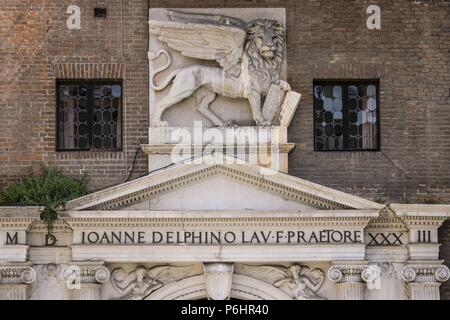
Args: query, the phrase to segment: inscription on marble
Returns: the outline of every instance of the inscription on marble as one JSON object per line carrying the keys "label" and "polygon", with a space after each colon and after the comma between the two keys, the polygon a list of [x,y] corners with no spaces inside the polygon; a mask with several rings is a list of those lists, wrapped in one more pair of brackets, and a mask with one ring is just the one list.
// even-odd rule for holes
{"label": "inscription on marble", "polygon": [[403,232],[399,232],[381,233],[383,232],[377,233],[373,233],[369,232],[368,235],[370,239],[368,244],[369,246],[390,245],[402,245],[403,243],[401,239]]}
{"label": "inscription on marble", "polygon": [[417,230],[417,241],[420,243],[431,243],[431,230]]}
{"label": "inscription on marble", "polygon": [[6,244],[18,244],[18,232],[6,232]]}
{"label": "inscription on marble", "polygon": [[275,230],[211,231],[122,231],[80,231],[78,236],[75,236],[75,242],[83,244],[154,244],[158,245],[165,244],[187,244],[191,245],[230,244],[303,244],[326,243],[361,243],[363,240],[362,230],[342,230],[324,229],[322,230]]}

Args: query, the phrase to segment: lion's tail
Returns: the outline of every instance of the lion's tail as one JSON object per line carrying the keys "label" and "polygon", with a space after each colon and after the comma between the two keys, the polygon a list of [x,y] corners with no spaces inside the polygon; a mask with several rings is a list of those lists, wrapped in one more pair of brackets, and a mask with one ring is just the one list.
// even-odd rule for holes
{"label": "lion's tail", "polygon": [[166,50],[161,50],[156,54],[151,53],[149,56],[150,60],[155,60],[160,56],[163,54],[166,56],[167,60],[166,64],[159,68],[154,71],[152,76],[150,79],[150,85],[151,89],[157,91],[161,91],[165,89],[170,83],[173,79],[179,73],[180,69],[174,70],[164,82],[158,86],[154,84],[154,77],[161,72],[169,68],[172,62],[171,58],[169,54]]}

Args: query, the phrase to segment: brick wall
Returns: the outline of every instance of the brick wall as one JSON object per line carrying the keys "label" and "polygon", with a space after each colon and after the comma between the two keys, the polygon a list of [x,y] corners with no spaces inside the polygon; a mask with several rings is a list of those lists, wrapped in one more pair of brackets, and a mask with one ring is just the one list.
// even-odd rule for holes
{"label": "brick wall", "polygon": [[[297,144],[290,156],[290,174],[374,200],[386,202],[437,201],[424,190],[430,191],[445,202],[450,201],[450,28],[450,3],[443,1],[340,0],[262,1],[241,0],[227,1],[203,0],[151,0],[150,7],[287,7],[287,59],[289,67],[289,82],[294,90],[302,93],[303,98],[289,130],[290,141]],[[57,166],[74,175],[86,171],[91,178],[91,188],[95,189],[125,181],[139,143],[147,141],[148,113],[148,64],[147,57],[148,27],[147,23],[148,5],[147,0],[70,0],[3,0],[0,4],[0,61],[2,76],[0,83],[0,186],[13,182],[26,173],[37,170],[42,163]],[[104,75],[109,73],[124,77],[124,147],[122,152],[55,152],[55,79],[63,74],[78,78]],[[380,78],[381,152],[313,152],[312,81],[329,78]],[[369,4],[380,4],[382,17],[381,30],[367,30],[366,25],[366,9]],[[68,4],[78,4],[82,10],[82,30],[67,30],[66,25]],[[139,153],[134,170],[135,176],[146,173],[146,158]],[[108,18],[94,19],[93,6],[108,7]],[[448,240],[448,222],[441,230],[441,237]],[[448,258],[449,250],[441,252]]]}
{"label": "brick wall", "polygon": [[[289,80],[294,90],[301,92],[304,97],[289,129],[290,140],[298,145],[290,156],[290,174],[368,198],[384,201],[421,201],[429,197],[425,188],[446,201],[450,198],[450,140],[448,136],[450,130],[448,109],[450,101],[450,33],[449,4],[444,2],[420,1],[375,1],[382,9],[382,30],[368,30],[365,25],[367,1],[213,1],[155,1],[150,2],[152,7],[241,7],[278,6],[287,8],[287,58],[289,66]],[[5,185],[31,170],[36,170],[41,163],[58,166],[74,174],[84,170],[91,174],[93,189],[122,181],[127,175],[140,141],[146,141],[148,121],[147,1],[83,1],[79,0],[67,1],[45,0],[37,2],[4,0],[0,6],[0,30],[6,36],[0,47],[0,58],[4,80],[0,84],[1,131],[0,136],[0,185]],[[55,79],[59,77],[88,78],[107,75],[99,73],[99,69],[122,76],[124,81],[124,152],[55,153]],[[312,80],[326,78],[380,78],[381,152],[313,152]],[[78,4],[82,9],[81,30],[66,29],[67,9],[68,4]],[[108,17],[104,19],[93,18],[94,6],[108,7]],[[145,158],[140,154],[135,169],[136,175],[146,172]]]}
{"label": "brick wall", "polygon": [[[125,181],[129,174],[138,145],[148,140],[148,95],[147,86],[148,62],[147,58],[148,44],[148,5],[146,1],[87,1],[75,0],[67,1],[53,0],[31,1],[3,0],[0,5],[0,32],[2,36],[0,47],[0,63],[5,81],[0,81],[0,187],[10,183],[27,173],[38,171],[41,164],[56,166],[73,175],[86,172],[90,178],[91,189],[96,189]],[[124,87],[123,114],[123,152],[55,152],[55,80],[59,78],[79,79],[86,78],[122,78]],[[65,12],[70,3],[81,7],[81,30],[69,30],[66,26],[66,19],[70,16]],[[147,167],[146,158],[140,153],[134,167],[133,176],[145,174]],[[94,7],[106,7],[109,13],[105,19],[93,18]]]}

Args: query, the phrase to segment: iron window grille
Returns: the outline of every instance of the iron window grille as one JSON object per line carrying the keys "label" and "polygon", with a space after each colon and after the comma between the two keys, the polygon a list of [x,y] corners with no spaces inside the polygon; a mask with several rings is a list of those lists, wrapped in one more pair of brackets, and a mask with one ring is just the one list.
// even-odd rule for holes
{"label": "iron window grille", "polygon": [[367,150],[376,151],[380,149],[379,92],[379,80],[315,80],[313,84],[314,116],[314,151],[358,151]]}
{"label": "iron window grille", "polygon": [[56,84],[57,88],[57,151],[121,150],[122,144],[122,82],[118,80],[58,80]]}

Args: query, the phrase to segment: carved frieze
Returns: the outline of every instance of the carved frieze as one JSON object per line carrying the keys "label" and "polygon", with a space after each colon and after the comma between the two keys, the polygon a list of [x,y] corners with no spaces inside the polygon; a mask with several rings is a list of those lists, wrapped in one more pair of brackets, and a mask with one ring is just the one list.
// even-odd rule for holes
{"label": "carved frieze", "polygon": [[284,272],[284,278],[275,282],[273,285],[276,287],[282,287],[283,285],[287,286],[290,290],[294,298],[298,300],[313,299],[324,299],[317,294],[320,289],[325,279],[325,274],[320,268],[311,269],[307,266],[296,264],[294,264],[280,271]]}
{"label": "carved frieze", "polygon": [[111,274],[111,283],[119,295],[119,300],[141,300],[145,299],[157,290],[161,288],[168,283],[192,276],[198,273],[196,271],[192,266],[175,266],[165,265],[148,268],[144,266],[138,266],[131,271],[127,271],[122,267],[115,268]]}
{"label": "carved frieze", "polygon": [[316,293],[320,290],[325,280],[325,273],[319,268],[311,268],[308,266],[295,263],[288,266],[266,265],[246,265],[242,264],[238,266],[237,272],[257,278],[269,283],[275,287],[282,289],[289,293],[292,298],[297,300],[318,299],[324,299]]}

